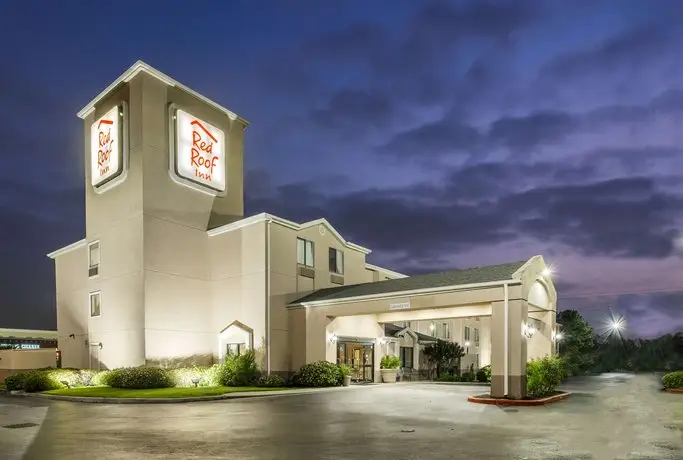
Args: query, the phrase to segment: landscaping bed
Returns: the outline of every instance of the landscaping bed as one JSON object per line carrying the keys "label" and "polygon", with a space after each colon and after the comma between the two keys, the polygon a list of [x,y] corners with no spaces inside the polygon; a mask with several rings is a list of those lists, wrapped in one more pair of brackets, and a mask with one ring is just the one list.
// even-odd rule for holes
{"label": "landscaping bed", "polygon": [[470,396],[467,401],[482,404],[512,406],[535,406],[548,404],[563,400],[570,396],[571,392],[556,391],[551,394],[541,397],[527,397],[523,399],[497,398],[491,397],[490,394],[486,394],[474,396]]}
{"label": "landscaping bed", "polygon": [[683,371],[678,371],[676,372],[672,372],[663,376],[662,381],[664,389],[667,392],[677,394],[683,394]]}
{"label": "landscaping bed", "polygon": [[46,391],[41,394],[49,395],[78,397],[101,398],[191,398],[213,396],[217,396],[232,393],[255,392],[267,392],[291,390],[293,388],[281,387],[227,387],[223,386],[207,387],[175,388],[139,389],[125,389],[102,386],[95,387],[85,387],[69,388]]}

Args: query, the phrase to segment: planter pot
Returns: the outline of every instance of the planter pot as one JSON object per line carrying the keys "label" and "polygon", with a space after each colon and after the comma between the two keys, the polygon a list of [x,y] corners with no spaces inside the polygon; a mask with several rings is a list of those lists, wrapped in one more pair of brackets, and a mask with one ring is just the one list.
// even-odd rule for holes
{"label": "planter pot", "polygon": [[350,386],[351,380],[351,376],[349,375],[345,376],[343,376],[343,386]]}
{"label": "planter pot", "polygon": [[381,374],[381,378],[383,383],[394,383],[396,382],[397,370],[395,369],[382,369],[380,370]]}

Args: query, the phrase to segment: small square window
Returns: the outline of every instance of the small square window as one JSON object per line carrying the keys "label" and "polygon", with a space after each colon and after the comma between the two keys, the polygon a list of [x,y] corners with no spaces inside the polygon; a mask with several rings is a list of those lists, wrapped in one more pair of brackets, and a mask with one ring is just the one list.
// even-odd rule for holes
{"label": "small square window", "polygon": [[89,266],[89,277],[94,277],[99,274],[100,256],[100,244],[98,240],[89,244],[88,248]]}
{"label": "small square window", "polygon": [[335,248],[329,248],[329,269],[331,273],[342,275],[344,274],[344,254],[342,251]]}
{"label": "small square window", "polygon": [[90,317],[97,317],[101,315],[101,292],[94,292],[89,294],[90,312]]}
{"label": "small square window", "polygon": [[314,267],[314,245],[312,241],[306,240],[298,237],[297,242],[297,260],[298,264],[303,265],[309,267]]}

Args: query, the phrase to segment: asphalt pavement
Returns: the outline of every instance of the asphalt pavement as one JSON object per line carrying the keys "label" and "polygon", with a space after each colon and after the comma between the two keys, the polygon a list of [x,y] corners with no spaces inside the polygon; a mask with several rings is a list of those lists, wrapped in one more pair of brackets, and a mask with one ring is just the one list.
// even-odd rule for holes
{"label": "asphalt pavement", "polygon": [[257,399],[203,402],[182,404],[125,405],[87,404],[29,398],[0,397],[0,459],[58,460],[67,459],[262,459],[266,460],[341,459],[541,459],[545,460],[600,459],[683,459],[683,395],[663,393],[656,377],[649,375],[610,374],[571,380],[564,387],[574,393],[568,400],[542,407],[502,407],[467,403],[467,396],[485,392],[483,388],[420,383],[378,385],[355,389],[298,395],[276,395]]}

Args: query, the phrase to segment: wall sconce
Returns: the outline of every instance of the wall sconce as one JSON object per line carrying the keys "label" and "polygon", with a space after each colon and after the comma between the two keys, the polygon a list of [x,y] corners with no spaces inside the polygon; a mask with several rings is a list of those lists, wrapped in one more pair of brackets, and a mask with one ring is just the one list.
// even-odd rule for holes
{"label": "wall sconce", "polygon": [[389,342],[389,339],[386,337],[376,338],[378,344],[383,345]]}
{"label": "wall sconce", "polygon": [[552,336],[552,340],[554,341],[558,341],[562,340],[563,336],[563,335],[561,332],[553,331]]}
{"label": "wall sconce", "polygon": [[71,335],[70,333],[68,337],[74,339],[75,339],[75,334],[72,333]]}
{"label": "wall sconce", "polygon": [[332,334],[329,338],[329,342],[333,344],[334,344],[338,342],[338,338],[336,334]]}
{"label": "wall sconce", "polygon": [[523,328],[523,335],[529,339],[531,339],[536,331],[535,327],[533,325],[525,324]]}
{"label": "wall sconce", "polygon": [[435,329],[435,323],[433,322],[431,322],[429,326],[429,330],[432,331],[436,330]]}

